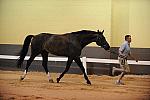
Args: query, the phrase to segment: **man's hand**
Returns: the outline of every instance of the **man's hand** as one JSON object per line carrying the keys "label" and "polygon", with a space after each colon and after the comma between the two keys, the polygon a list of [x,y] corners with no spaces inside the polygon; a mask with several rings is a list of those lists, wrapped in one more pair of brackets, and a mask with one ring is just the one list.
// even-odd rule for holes
{"label": "man's hand", "polygon": [[136,62],[138,62],[138,59],[135,59]]}
{"label": "man's hand", "polygon": [[134,55],[129,54],[129,56],[137,62],[138,62],[138,61],[137,57],[132,56]]}

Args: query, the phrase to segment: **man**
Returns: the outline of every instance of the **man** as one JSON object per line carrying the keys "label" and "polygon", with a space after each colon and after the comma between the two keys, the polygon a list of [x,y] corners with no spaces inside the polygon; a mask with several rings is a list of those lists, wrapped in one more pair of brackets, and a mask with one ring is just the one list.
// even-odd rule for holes
{"label": "man", "polygon": [[123,85],[125,84],[121,81],[125,74],[126,74],[130,72],[130,70],[129,66],[127,62],[127,58],[130,56],[132,59],[136,60],[137,63],[139,61],[131,54],[130,47],[131,39],[131,35],[127,35],[126,34],[124,43],[120,46],[119,50],[118,61],[119,59],[120,68],[113,67],[112,71],[112,75],[113,74],[117,71],[121,72],[121,74],[117,81],[116,82],[117,85]]}

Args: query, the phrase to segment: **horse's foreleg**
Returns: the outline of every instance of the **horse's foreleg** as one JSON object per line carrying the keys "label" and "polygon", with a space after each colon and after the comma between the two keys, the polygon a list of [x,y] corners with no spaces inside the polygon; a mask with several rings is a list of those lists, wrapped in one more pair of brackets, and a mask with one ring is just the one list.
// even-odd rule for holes
{"label": "horse's foreleg", "polygon": [[85,80],[86,78],[87,84],[90,84],[91,86],[91,83],[89,79],[88,78],[87,73],[86,75],[85,70],[82,63],[80,59],[80,57],[78,57],[74,59],[75,61],[78,65],[82,71],[84,75]]}
{"label": "horse's foreleg", "polygon": [[58,79],[57,77],[57,82],[58,84],[60,80],[69,69],[73,60],[73,58],[68,57],[68,59],[66,67],[64,71],[59,77]]}

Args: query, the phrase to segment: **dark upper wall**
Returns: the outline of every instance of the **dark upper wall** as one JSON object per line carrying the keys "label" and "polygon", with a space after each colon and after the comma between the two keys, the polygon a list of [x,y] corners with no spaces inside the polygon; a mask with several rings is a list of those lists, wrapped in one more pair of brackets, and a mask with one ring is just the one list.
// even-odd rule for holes
{"label": "dark upper wall", "polygon": [[[97,58],[110,58],[117,59],[117,55],[111,53],[111,54],[103,49],[104,48],[96,47],[85,47],[82,51],[81,57],[83,56]],[[18,54],[22,47],[22,45],[5,44],[0,44],[0,54],[11,55],[18,55]],[[131,50],[132,54],[138,57],[140,61],[141,60],[150,60],[150,48],[131,48]],[[118,53],[118,47],[112,47],[111,50],[117,53]],[[29,48],[28,55],[30,55],[30,50]],[[48,56],[53,56],[55,55],[51,55],[51,54]]]}
{"label": "dark upper wall", "polygon": [[[98,47],[85,47],[82,52],[81,58],[83,56],[94,58],[98,58],[101,59],[105,58],[117,59],[117,55],[113,54],[111,54],[107,52],[102,48]],[[120,66],[116,64],[109,64],[91,63],[87,63],[88,73],[89,74],[105,74],[110,75],[111,73],[111,67],[114,66]],[[0,44],[0,55],[18,55],[19,51],[20,51],[22,46],[20,45]],[[150,48],[133,48],[131,49],[133,54],[138,55],[139,60],[150,60]],[[66,62],[49,62],[48,65],[51,73],[52,72],[62,72],[64,70]],[[149,66],[131,65],[130,64],[131,70],[131,72],[135,74],[150,74]],[[6,60],[0,59],[0,69],[7,69],[7,67],[10,67],[11,69],[16,68],[16,60]],[[34,61],[31,66],[30,69],[30,70],[43,71],[43,67],[41,67],[41,61]],[[77,63],[73,63],[69,72],[70,73],[76,73],[81,74],[81,72],[79,68],[76,64]],[[118,47],[112,47],[111,50],[115,52],[118,52]],[[29,48],[28,55],[30,55],[30,50]],[[27,61],[25,61],[23,69],[24,69],[26,62]],[[49,56],[55,56],[50,54],[49,54]],[[40,67],[38,67],[39,65]]]}

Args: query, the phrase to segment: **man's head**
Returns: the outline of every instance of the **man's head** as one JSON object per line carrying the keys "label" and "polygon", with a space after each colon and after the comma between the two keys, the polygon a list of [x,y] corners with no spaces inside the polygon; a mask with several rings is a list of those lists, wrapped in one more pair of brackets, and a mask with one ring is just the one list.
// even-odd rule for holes
{"label": "man's head", "polygon": [[126,35],[125,38],[125,42],[126,40],[129,44],[131,41],[131,35]]}

